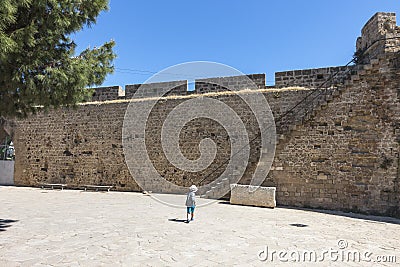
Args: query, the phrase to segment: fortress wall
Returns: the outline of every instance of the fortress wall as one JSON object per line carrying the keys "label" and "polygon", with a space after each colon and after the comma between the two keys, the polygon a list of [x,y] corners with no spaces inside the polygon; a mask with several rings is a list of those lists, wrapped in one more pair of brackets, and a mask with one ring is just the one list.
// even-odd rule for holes
{"label": "fortress wall", "polygon": [[[361,74],[358,80],[348,84],[344,93],[331,102],[312,119],[302,124],[303,117],[299,115],[292,121],[285,121],[276,131],[286,133],[286,141],[278,145],[272,170],[263,185],[277,187],[277,204],[283,205],[357,211],[398,216],[398,196],[399,118],[399,54],[388,59],[382,59],[372,68]],[[77,186],[84,184],[115,184],[117,190],[136,191],[140,189],[130,175],[126,165],[122,149],[122,124],[128,102],[119,103],[105,102],[101,104],[86,104],[75,110],[64,109],[36,115],[17,122],[15,146],[17,155],[15,181],[19,185],[36,185],[40,182],[65,183]],[[198,143],[205,138],[211,138],[217,144],[218,150],[216,158],[209,168],[200,172],[185,172],[173,166],[163,154],[160,140],[162,123],[171,110],[188,99],[180,98],[159,101],[150,114],[146,131],[146,144],[148,155],[159,174],[174,183],[185,186],[198,183],[212,170],[225,162],[229,158],[230,148],[229,138],[223,127],[214,121],[202,118],[192,121],[185,126],[180,135],[180,146],[184,155],[191,160],[199,157]],[[312,91],[308,90],[263,91],[275,116],[285,112]],[[209,96],[229,105],[243,120],[250,139],[258,135],[259,131],[255,118],[247,106],[237,95],[225,94],[217,94]],[[256,141],[250,144],[251,154],[245,174],[239,183],[248,184],[257,165],[260,143]],[[214,173],[204,184],[216,179],[226,167],[222,166],[221,170]],[[156,191],[167,192],[154,181],[148,181]],[[288,132],[289,125],[298,125],[296,129]]]}
{"label": "fortress wall", "polygon": [[400,75],[399,66],[400,54],[396,53],[393,57],[382,59],[375,65],[361,74],[338,98],[331,102],[313,118],[289,133],[288,142],[281,146],[276,155],[274,165],[280,166],[282,170],[275,170],[270,174],[272,180],[266,185],[275,184],[277,188],[277,203],[305,207],[317,207],[327,209],[342,210],[400,216],[399,203],[399,195],[400,115]]}
{"label": "fortress wall", "polygon": [[[80,105],[77,109],[61,109],[38,114],[22,120],[17,121],[15,137],[16,155],[16,169],[15,182],[19,185],[36,185],[41,182],[54,183],[67,183],[71,185],[96,184],[116,184],[119,190],[139,190],[129,174],[122,151],[122,128],[125,112],[129,102],[109,102]],[[160,140],[162,122],[172,109],[188,99],[169,99],[160,101],[154,107],[148,122],[148,128],[149,134],[146,139],[148,150],[158,170],[162,173],[166,172],[167,178],[181,184],[185,175],[194,181],[199,181],[206,173],[181,173],[167,162],[165,156],[159,151],[162,151]],[[188,150],[188,158],[198,157],[198,144],[202,138],[209,137],[219,142],[226,141],[225,130],[209,119],[199,119],[187,126],[188,130],[182,136],[182,146]],[[311,92],[307,90],[283,90],[278,94],[274,92],[263,92],[275,117],[279,116],[295,105],[299,99],[303,98]],[[254,117],[246,104],[236,95],[222,95],[208,96],[215,98],[227,104],[240,115],[248,128],[250,137],[254,137],[259,131]],[[300,122],[304,112],[299,111],[295,116],[288,117],[278,125],[277,132],[281,133],[287,130],[291,124]],[[215,167],[220,163],[225,160],[230,146],[228,142],[221,144],[223,153],[210,168]],[[251,177],[251,167],[243,180]],[[253,152],[255,163],[258,156],[257,152]],[[254,150],[259,145],[255,141]],[[217,173],[209,178],[216,178]]]}
{"label": "fortress wall", "polygon": [[35,186],[39,183],[66,183],[72,186],[88,184],[115,184],[120,190],[140,190],[133,182],[124,161],[121,138],[121,133],[123,118],[127,103],[110,104],[96,104],[80,106],[76,109],[68,109],[64,108],[46,113],[39,113],[27,119],[18,121],[15,134],[16,152],[15,185]]}
{"label": "fortress wall", "polygon": [[198,79],[195,80],[195,92],[199,94],[202,93],[215,92],[219,92],[232,90],[251,89],[262,89],[266,88],[266,79],[265,74],[252,74],[250,75],[242,76],[220,77],[216,78]]}
{"label": "fortress wall", "polygon": [[[399,217],[400,175],[400,53],[386,50],[367,65],[359,65],[352,77],[345,76],[345,89],[326,102],[321,94],[333,89],[290,90],[266,89],[261,92],[267,100],[276,119],[296,107],[289,115],[282,118],[277,125],[279,140],[272,170],[263,185],[277,187],[277,205],[285,205],[331,209],[390,215]],[[130,101],[106,101],[81,105],[74,109],[63,109],[39,113],[28,118],[17,120],[14,130],[14,140],[16,152],[15,181],[17,185],[36,186],[39,182],[66,183],[72,186],[87,184],[114,184],[117,190],[136,191],[140,190],[130,174],[124,159],[122,144],[122,128],[125,111]],[[164,98],[153,108],[147,123],[145,140],[148,154],[156,169],[165,179],[180,185],[198,184],[213,168],[222,164],[229,158],[230,148],[229,137],[223,127],[212,120],[201,118],[189,122],[180,133],[180,146],[185,157],[195,159],[199,157],[198,143],[205,138],[210,138],[217,144],[218,150],[215,160],[207,170],[195,173],[180,170],[170,164],[163,153],[160,141],[160,135],[162,124],[169,112],[189,98],[200,97],[211,97],[223,102],[233,109],[243,121],[250,139],[259,135],[259,129],[254,116],[249,108],[239,96],[228,92],[208,95],[203,93],[217,89],[208,86],[215,80],[205,78],[203,89],[199,88],[199,94],[187,93],[187,81],[180,81],[146,85],[149,89],[138,98],[150,97],[167,87],[176,88],[170,95],[186,95],[186,97]],[[278,74],[277,86],[304,86],[314,88],[319,86],[317,80],[307,81],[320,74],[328,75],[335,71],[347,71],[343,67],[318,69],[314,73],[310,70],[287,72]],[[251,154],[245,174],[240,183],[248,184],[256,166],[260,150],[258,138],[250,146]],[[104,98],[122,97],[115,87],[104,90]],[[130,100],[140,85],[127,85],[124,96]],[[312,92],[318,96],[311,102],[298,103]],[[228,82],[228,86],[243,86],[233,80],[218,78],[220,83]],[[154,181],[148,181],[156,191],[167,192]],[[215,179],[225,169],[223,165],[221,170],[216,171],[205,183]],[[255,84],[261,88],[263,77],[255,75],[260,82]],[[312,110],[315,117],[306,116]],[[241,93],[255,93],[253,89]]]}
{"label": "fortress wall", "polygon": [[[164,82],[154,83],[141,84],[125,85],[125,98],[130,99],[134,97],[137,98],[144,98],[156,96],[160,96],[164,95],[163,92],[170,91],[166,95],[187,95],[187,80],[181,80],[179,81]],[[139,87],[140,91],[138,92]]]}
{"label": "fortress wall", "polygon": [[362,51],[364,54],[363,58],[361,59],[363,63],[369,63],[371,59],[377,58],[377,56],[387,52],[394,52],[399,51],[400,38],[393,38],[396,37],[400,37],[400,27],[396,25],[396,13],[386,13],[378,12],[366,23],[361,32],[362,33],[361,37],[358,37],[356,44],[356,51]]}
{"label": "fortress wall", "polygon": [[125,91],[119,86],[111,86],[109,87],[103,87],[93,88],[94,91],[92,97],[91,101],[106,101],[113,100],[117,99],[122,98],[125,96]]}
{"label": "fortress wall", "polygon": [[[278,72],[275,73],[275,86],[278,88],[296,86],[311,88],[320,88],[329,87],[333,84],[340,83],[347,75],[351,74],[352,66],[342,66],[340,67],[332,67],[312,69],[297,70]],[[326,82],[331,76],[333,78]]]}
{"label": "fortress wall", "polygon": [[[188,81],[184,80],[164,82],[139,84],[126,85],[124,90],[119,86],[93,88],[94,90],[92,101],[108,101],[120,99],[143,98],[158,96],[185,95],[206,93],[213,92],[218,92],[231,90],[252,89],[266,89],[266,83],[265,74],[252,74],[250,75],[199,79],[195,80],[195,88],[194,92],[188,90]],[[140,93],[138,93],[139,87],[140,89]],[[169,93],[163,94],[168,91]]]}
{"label": "fortress wall", "polygon": [[[7,133],[3,128],[4,127],[0,127],[0,143],[2,146],[5,142],[8,137],[9,139],[9,135]],[[0,126],[2,126],[1,124]]]}

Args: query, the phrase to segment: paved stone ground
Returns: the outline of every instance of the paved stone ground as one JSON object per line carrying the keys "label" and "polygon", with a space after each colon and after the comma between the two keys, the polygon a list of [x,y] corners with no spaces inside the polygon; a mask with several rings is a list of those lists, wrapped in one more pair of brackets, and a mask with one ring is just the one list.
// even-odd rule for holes
{"label": "paved stone ground", "polygon": [[[33,188],[0,187],[0,266],[120,266],[185,266],[250,265],[263,266],[270,265],[295,266],[307,266],[316,265],[303,258],[304,251],[315,252],[320,260],[324,254],[324,261],[316,263],[320,266],[396,266],[396,263],[358,262],[346,261],[347,256],[340,256],[350,251],[371,252],[370,259],[375,260],[380,256],[395,256],[398,264],[400,260],[400,220],[384,217],[363,216],[341,213],[335,214],[297,209],[281,208],[272,209],[231,205],[221,202],[198,208],[195,221],[190,223],[182,222],[185,217],[185,210],[164,205],[145,195],[138,193],[108,192],[84,192],[76,190],[45,190]],[[168,195],[171,200],[184,202],[184,196]],[[300,263],[291,262],[296,256],[300,254]],[[259,258],[265,258],[267,254],[269,258],[262,262]],[[343,250],[338,247],[348,245]],[[282,253],[279,260],[278,252]]]}

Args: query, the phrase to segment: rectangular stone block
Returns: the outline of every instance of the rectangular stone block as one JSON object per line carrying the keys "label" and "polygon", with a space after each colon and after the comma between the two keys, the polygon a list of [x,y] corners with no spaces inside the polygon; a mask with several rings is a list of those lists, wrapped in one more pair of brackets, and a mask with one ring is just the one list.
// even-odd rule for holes
{"label": "rectangular stone block", "polygon": [[14,171],[14,161],[10,161],[0,160],[0,185],[14,185],[14,181],[13,177]]}
{"label": "rectangular stone block", "polygon": [[231,191],[230,204],[234,204],[265,207],[273,208],[276,207],[276,202],[275,197],[276,191],[276,187],[264,187],[247,185],[231,184]]}
{"label": "rectangular stone block", "polygon": [[111,86],[107,87],[103,87],[93,88],[94,90],[91,101],[104,101],[115,100],[119,98],[119,97],[123,97],[125,94],[125,92],[123,91],[121,86]]}
{"label": "rectangular stone block", "polygon": [[[176,95],[187,95],[187,89],[188,84],[187,80],[178,80],[180,81],[175,81],[161,82],[141,84],[125,85],[125,99],[139,98],[143,98],[159,96],[159,97],[163,96]],[[140,87],[140,92],[137,93],[137,91]]]}

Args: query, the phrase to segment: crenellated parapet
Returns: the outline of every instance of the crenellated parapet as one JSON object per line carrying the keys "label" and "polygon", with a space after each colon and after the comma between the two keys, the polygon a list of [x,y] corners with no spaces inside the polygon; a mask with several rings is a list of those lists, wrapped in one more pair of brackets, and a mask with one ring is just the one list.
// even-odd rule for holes
{"label": "crenellated parapet", "polygon": [[223,77],[212,78],[200,79],[195,80],[195,92],[199,94],[203,93],[216,92],[228,91],[233,90],[256,89],[266,89],[266,78],[265,74],[250,74],[250,75]]}
{"label": "crenellated parapet", "polygon": [[145,98],[159,96],[173,96],[171,95],[179,96],[190,95],[194,93],[198,94],[225,91],[251,89],[266,89],[266,83],[265,74],[251,74],[249,75],[207,78],[195,80],[195,91],[189,91],[188,86],[188,80],[169,81],[165,82],[152,83],[136,84],[126,85],[124,90],[119,86],[115,86],[94,88],[94,91],[92,101],[107,101],[120,99]]}
{"label": "crenellated parapet", "polygon": [[359,60],[358,58],[359,63],[369,63],[371,59],[375,59],[380,55],[390,52],[395,52],[400,50],[400,27],[396,25],[396,13],[389,13],[377,12],[365,25],[361,31],[361,37],[357,37],[356,48],[356,56],[360,56]]}
{"label": "crenellated parapet", "polygon": [[122,90],[121,86],[111,86],[109,87],[103,87],[93,88],[94,91],[92,95],[92,101],[104,101],[115,100],[121,98],[123,98],[125,96],[125,92],[126,91]]}
{"label": "crenellated parapet", "polygon": [[186,95],[188,88],[187,84],[187,80],[181,80],[175,81],[153,83],[138,84],[128,85],[125,86],[125,99],[138,98],[142,98],[158,96],[163,96],[166,92],[166,95]]}
{"label": "crenellated parapet", "polygon": [[311,69],[297,70],[278,72],[275,73],[275,88],[290,87],[304,87],[311,88],[328,87],[342,82],[353,68],[353,66],[340,66],[338,67],[332,67]]}

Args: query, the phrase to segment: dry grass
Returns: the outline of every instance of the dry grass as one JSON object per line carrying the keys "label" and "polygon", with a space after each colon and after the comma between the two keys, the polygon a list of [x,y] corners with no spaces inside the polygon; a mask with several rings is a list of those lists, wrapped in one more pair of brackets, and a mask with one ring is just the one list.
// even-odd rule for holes
{"label": "dry grass", "polygon": [[295,91],[312,90],[304,87],[286,87],[288,88],[272,89],[246,89],[238,91],[231,91],[213,92],[200,94],[180,95],[175,95],[160,97],[148,97],[144,98],[124,99],[120,99],[103,101],[99,101],[80,103],[77,105],[99,105],[113,103],[123,103],[136,102],[156,100],[182,99],[187,99],[199,97],[205,97],[224,96],[242,94],[267,93],[282,92],[291,91]]}

